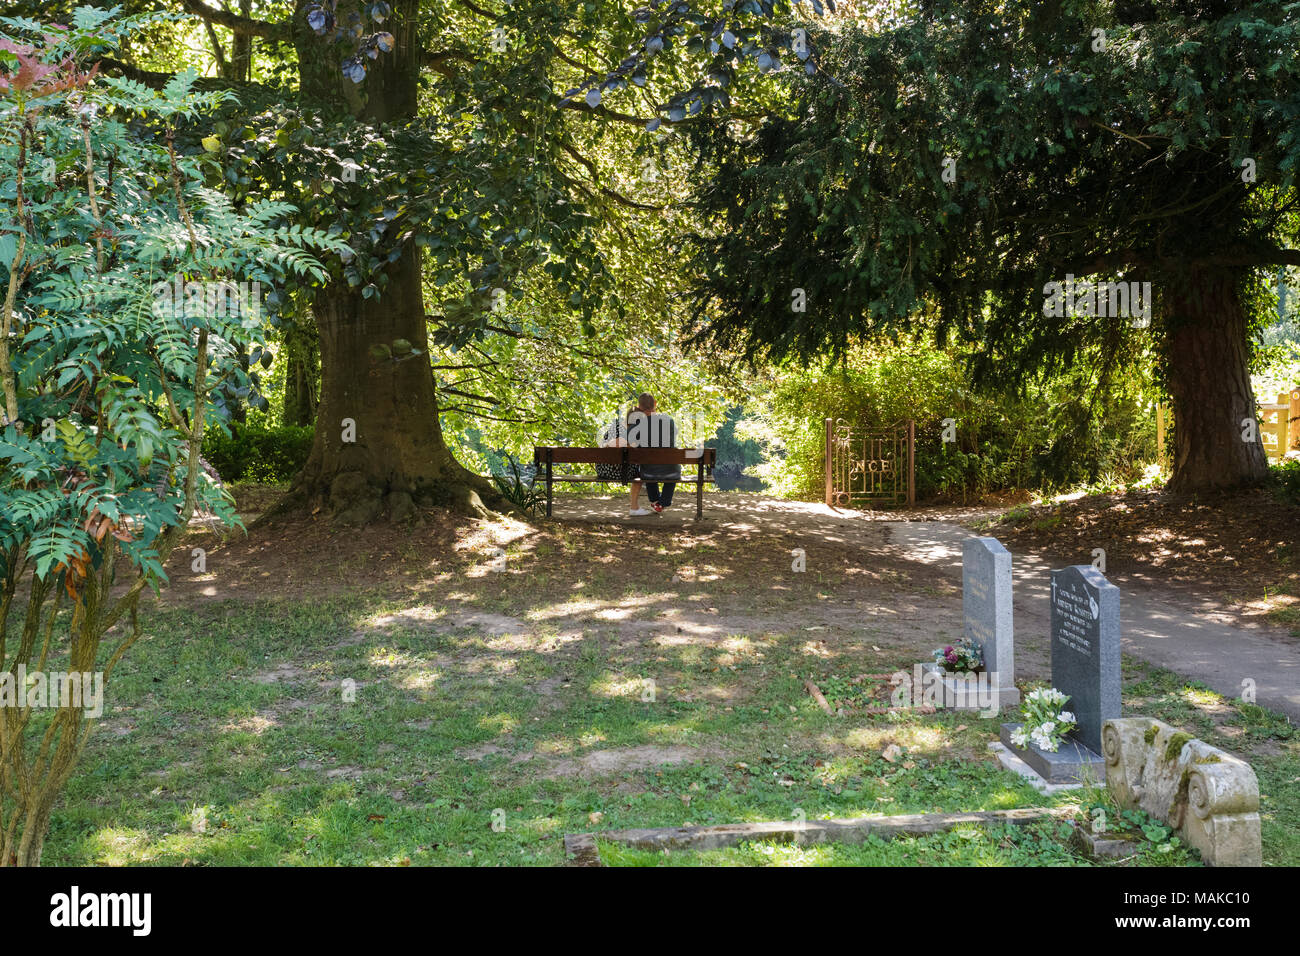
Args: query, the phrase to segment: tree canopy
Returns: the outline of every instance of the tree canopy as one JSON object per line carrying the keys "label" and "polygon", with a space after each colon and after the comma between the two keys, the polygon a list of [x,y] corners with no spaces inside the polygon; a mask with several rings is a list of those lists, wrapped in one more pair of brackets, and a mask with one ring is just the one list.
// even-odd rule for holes
{"label": "tree canopy", "polygon": [[[1024,380],[1086,359],[1111,368],[1133,354],[1135,339],[1155,342],[1181,425],[1177,474],[1190,485],[1232,483],[1261,476],[1263,453],[1234,437],[1254,411],[1246,376],[1250,335],[1264,310],[1255,306],[1265,268],[1299,263],[1296,175],[1300,149],[1300,19],[1294,4],[1154,3],[1131,11],[1092,3],[937,3],[888,30],[857,25],[816,36],[824,69],[816,76],[791,75],[791,106],[752,134],[723,124],[699,127],[696,140],[718,170],[697,192],[707,225],[695,236],[696,338],[755,358],[838,354],[856,337],[919,328],[983,345],[976,364],[985,375]],[[1059,317],[1044,308],[1047,284],[1069,278],[1151,282],[1156,321],[1147,329],[1081,308]]]}

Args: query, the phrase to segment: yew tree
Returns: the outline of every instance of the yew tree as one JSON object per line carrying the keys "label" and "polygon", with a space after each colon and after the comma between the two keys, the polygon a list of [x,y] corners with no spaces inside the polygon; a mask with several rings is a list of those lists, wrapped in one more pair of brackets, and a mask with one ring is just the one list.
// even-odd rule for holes
{"label": "yew tree", "polygon": [[[711,226],[696,237],[696,337],[752,356],[833,356],[858,337],[922,328],[979,345],[976,370],[985,378],[1024,382],[1082,360],[1113,363],[1134,352],[1134,337],[1147,337],[1172,400],[1176,429],[1173,489],[1184,491],[1257,482],[1266,472],[1249,375],[1253,338],[1269,312],[1265,278],[1279,266],[1300,264],[1296,172],[1300,157],[1300,6],[1282,1],[1158,0],[1142,3],[935,0],[884,24],[859,20],[813,34],[819,71],[788,70],[791,108],[753,132],[722,123],[700,128],[699,145],[719,169],[698,196]],[[1150,282],[1155,301],[1151,323],[1084,306],[1053,316],[1045,292],[1069,277],[1086,282]]]}

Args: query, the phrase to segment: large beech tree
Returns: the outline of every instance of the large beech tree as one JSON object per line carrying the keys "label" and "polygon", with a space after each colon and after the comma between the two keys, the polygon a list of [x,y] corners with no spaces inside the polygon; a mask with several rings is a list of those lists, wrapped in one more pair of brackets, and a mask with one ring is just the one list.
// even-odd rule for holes
{"label": "large beech tree", "polygon": [[[1090,356],[1104,365],[1131,351],[1131,336],[1151,336],[1174,407],[1177,450],[1172,488],[1183,491],[1256,482],[1267,472],[1263,449],[1250,426],[1256,414],[1248,371],[1256,322],[1267,315],[1264,277],[1279,265],[1299,263],[1296,171],[1300,158],[1300,7],[1281,1],[1167,0],[1135,5],[1086,2],[950,2],[939,0],[888,27],[861,25],[815,36],[821,69],[814,77],[792,72],[794,107],[753,133],[721,125],[701,128],[701,145],[721,166],[699,198],[714,227],[697,238],[698,337],[755,355],[833,355],[854,337],[919,327],[985,344],[978,369],[987,376],[1023,380]],[[1153,322],[1145,329],[1122,317],[1045,314],[1045,289],[1072,274],[1076,279],[1151,282],[1155,300]]]}
{"label": "large beech tree", "polygon": [[[427,346],[429,321],[440,322],[452,340],[480,335],[497,296],[509,294],[513,276],[550,261],[574,287],[575,305],[591,294],[600,270],[586,234],[593,224],[569,196],[556,164],[563,134],[547,136],[547,110],[555,111],[546,80],[558,50],[559,25],[529,40],[518,23],[464,9],[456,27],[417,0],[382,3],[298,4],[290,23],[265,24],[221,16],[223,27],[291,40],[299,66],[299,94],[289,110],[276,106],[255,117],[232,116],[220,125],[212,144],[235,191],[279,193],[301,201],[309,222],[328,225],[351,245],[354,254],[335,262],[330,283],[308,292],[320,346],[321,382],[314,447],[287,500],[353,523],[410,516],[417,505],[442,505],[478,513],[497,500],[490,484],[459,465],[444,441]],[[421,103],[422,80],[428,70],[440,70],[432,106]],[[206,20],[217,19],[211,7],[187,1],[187,10]],[[433,295],[425,286],[428,273],[435,277]]]}
{"label": "large beech tree", "polygon": [[[708,99],[696,92],[698,39],[683,36],[687,4],[656,1],[635,10],[613,1],[556,3],[549,0],[393,0],[384,3],[353,0],[242,0],[238,7],[201,0],[171,0],[182,20],[148,49],[140,45],[103,66],[157,86],[181,62],[166,44],[200,23],[217,67],[214,83],[238,90],[239,108],[195,121],[189,148],[208,153],[215,182],[241,202],[263,197],[289,198],[301,211],[301,221],[347,240],[353,253],[332,262],[329,283],[295,289],[271,308],[309,308],[319,335],[321,380],[314,451],[286,502],[351,522],[409,516],[417,505],[443,504],[476,513],[496,500],[489,484],[457,464],[440,432],[438,401],[426,349],[430,328],[443,345],[469,341],[509,323],[495,311],[542,269],[589,330],[592,314],[617,291],[605,275],[595,237],[601,203],[641,205],[612,187],[601,162],[584,153],[594,125],[625,129],[629,155],[664,148],[665,131],[730,98],[717,90],[717,76],[733,83],[731,45],[717,57]],[[751,35],[739,23],[767,20],[775,7],[749,0],[742,7],[721,2],[740,37]],[[601,94],[624,91],[626,98],[616,110],[599,103]],[[594,93],[584,81],[595,72],[606,76]],[[656,68],[650,80],[644,62],[653,55]]]}

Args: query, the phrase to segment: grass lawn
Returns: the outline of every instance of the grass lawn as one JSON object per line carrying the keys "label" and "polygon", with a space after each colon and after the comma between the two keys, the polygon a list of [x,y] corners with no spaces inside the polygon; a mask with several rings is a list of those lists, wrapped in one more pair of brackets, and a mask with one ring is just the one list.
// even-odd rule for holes
{"label": "grass lawn", "polygon": [[[607,842],[600,842],[601,860],[611,866],[923,866],[927,867],[1004,866],[1075,866],[1094,865],[1081,858],[1065,837],[1069,825],[1043,823],[1024,827],[959,827],[950,832],[925,837],[897,838],[889,842],[873,836],[861,844],[784,845],[765,842],[747,843],[727,850],[657,852],[630,848]],[[1166,842],[1144,844],[1135,859],[1126,862],[1141,865],[1196,865],[1195,854]]]}
{"label": "grass lawn", "polygon": [[[809,574],[788,574],[790,541],[774,536],[676,531],[611,542],[618,529],[551,524],[526,529],[466,527],[417,530],[393,546],[382,580],[347,553],[326,553],[313,585],[221,577],[244,553],[301,540],[301,535],[258,533],[211,547],[208,577],[183,582],[143,609],[144,634],[109,684],[104,718],[54,815],[45,864],[553,865],[563,863],[563,834],[626,828],[906,813],[1051,806],[1088,799],[1078,793],[1043,797],[988,755],[998,721],[954,713],[870,716],[853,712],[862,674],[908,668],[960,628],[960,599],[935,601],[933,582],[829,543],[809,549]],[[1250,759],[1261,779],[1266,863],[1300,865],[1300,744],[1287,721],[1126,659],[1125,712],[1154,715]],[[963,829],[933,837],[849,846],[786,847],[757,844],[700,854],[656,854],[602,846],[606,862],[628,865],[1082,864],[1055,824],[1015,831]],[[1152,845],[1124,865],[1196,863],[1186,849]],[[802,686],[815,679],[844,715],[823,714]],[[483,553],[494,540],[508,551],[507,572],[485,570]],[[934,621],[902,613],[912,605],[944,608]],[[217,596],[203,596],[214,575]]]}

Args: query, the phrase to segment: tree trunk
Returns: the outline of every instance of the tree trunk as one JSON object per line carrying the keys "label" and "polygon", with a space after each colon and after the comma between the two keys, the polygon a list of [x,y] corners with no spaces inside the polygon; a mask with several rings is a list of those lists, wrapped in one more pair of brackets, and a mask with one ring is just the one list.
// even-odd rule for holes
{"label": "tree trunk", "polygon": [[[320,333],[322,380],[313,449],[292,493],[348,524],[368,523],[386,515],[396,521],[414,516],[414,505],[451,507],[469,513],[486,513],[483,498],[497,500],[489,484],[458,465],[444,441],[440,426],[427,345],[418,248],[406,246],[402,258],[389,268],[389,283],[382,296],[366,299],[358,293],[331,286],[317,297],[314,308]],[[413,353],[395,344],[404,340],[421,351]]]}
{"label": "tree trunk", "polygon": [[315,422],[318,404],[319,348],[319,335],[314,323],[304,319],[297,322],[286,331],[283,342],[283,354],[286,360],[285,379],[285,396],[281,423],[288,426],[307,426]]}
{"label": "tree trunk", "polygon": [[[243,82],[251,81],[252,52],[253,38],[251,34],[235,33],[232,38],[230,64],[233,79]],[[252,18],[252,7],[251,0],[239,0],[239,14],[246,18]]]}
{"label": "tree trunk", "polygon": [[1268,468],[1256,417],[1256,407],[1249,374],[1249,344],[1248,321],[1239,299],[1239,275],[1232,272],[1194,272],[1188,281],[1178,283],[1166,298],[1168,329],[1168,381],[1174,410],[1175,448],[1174,473],[1168,489],[1182,493],[1258,484],[1266,477]]}
{"label": "tree trunk", "polygon": [[[404,520],[416,515],[415,506],[447,506],[469,514],[487,514],[486,502],[497,508],[505,503],[489,482],[457,464],[441,433],[429,355],[419,248],[409,242],[388,269],[388,283],[379,297],[367,299],[341,281],[318,293],[312,305],[320,335],[321,388],[312,453],[279,511],[302,505],[325,511],[341,523],[358,524],[380,519]],[[399,123],[416,117],[421,54],[418,33],[419,0],[393,0],[391,19],[384,24],[395,37],[395,50],[372,61],[364,83],[355,84],[340,73],[338,49],[306,28],[306,0],[299,0],[295,16],[303,97],[349,113],[365,123]],[[342,23],[357,3],[343,0],[336,14]],[[414,351],[393,347],[403,341]]]}

